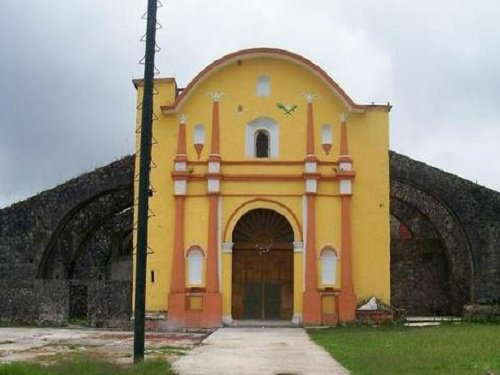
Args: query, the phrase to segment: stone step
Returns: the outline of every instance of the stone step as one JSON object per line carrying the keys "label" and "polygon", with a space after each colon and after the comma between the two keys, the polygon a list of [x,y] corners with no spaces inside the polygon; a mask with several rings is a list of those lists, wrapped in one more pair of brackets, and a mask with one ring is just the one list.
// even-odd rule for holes
{"label": "stone step", "polygon": [[407,318],[405,324],[407,326],[418,327],[439,325],[443,323],[459,323],[462,321],[462,317],[451,316],[411,316]]}
{"label": "stone step", "polygon": [[230,327],[259,328],[270,328],[277,327],[275,328],[290,327],[297,327],[289,320],[249,320],[244,319],[240,320],[233,320]]}
{"label": "stone step", "polygon": [[462,317],[452,316],[408,316],[407,318],[407,322],[457,322],[462,321]]}

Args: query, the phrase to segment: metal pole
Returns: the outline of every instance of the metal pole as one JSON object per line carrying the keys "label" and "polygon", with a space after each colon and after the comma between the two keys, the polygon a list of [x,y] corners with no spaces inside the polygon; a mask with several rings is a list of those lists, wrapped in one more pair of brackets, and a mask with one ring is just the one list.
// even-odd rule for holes
{"label": "metal pole", "polygon": [[154,62],[155,48],[156,24],[157,0],[148,0],[147,17],[146,45],[144,79],[143,103],[141,125],[139,180],[138,207],[138,219],[136,253],[135,305],[134,306],[134,363],[144,360],[145,318],[145,295],[146,273],[148,220],[149,177],[151,154],[153,99]]}

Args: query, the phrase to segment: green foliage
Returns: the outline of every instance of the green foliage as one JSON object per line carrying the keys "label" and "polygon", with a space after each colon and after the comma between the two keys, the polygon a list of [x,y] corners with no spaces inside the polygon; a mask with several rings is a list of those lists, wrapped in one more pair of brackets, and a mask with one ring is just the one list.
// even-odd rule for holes
{"label": "green foliage", "polygon": [[20,363],[16,363],[14,364],[0,365],[0,375],[50,375],[48,370],[39,365],[35,365]]}
{"label": "green foliage", "polygon": [[291,115],[298,107],[297,105],[293,104],[277,103],[277,107],[282,110],[285,115]]}
{"label": "green foliage", "polygon": [[8,364],[0,365],[0,375],[91,375],[171,375],[173,373],[168,362],[158,360],[146,361],[133,366],[126,367],[111,363],[102,361],[77,360],[71,361],[63,361],[48,367],[44,367],[40,365],[21,363]]}
{"label": "green foliage", "polygon": [[313,340],[322,346],[355,375],[383,374],[388,375],[395,374],[416,375],[424,374],[429,375],[440,374],[471,375],[500,374],[500,326],[483,324],[455,324],[425,327],[386,326],[372,327],[344,327],[322,330],[310,330],[309,333]]}

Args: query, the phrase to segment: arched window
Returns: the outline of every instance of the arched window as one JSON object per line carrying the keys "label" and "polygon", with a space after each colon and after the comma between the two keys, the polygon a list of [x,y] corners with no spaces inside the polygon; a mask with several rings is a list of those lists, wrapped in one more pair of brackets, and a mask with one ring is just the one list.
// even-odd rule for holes
{"label": "arched window", "polygon": [[331,248],[326,248],[321,251],[321,257],[320,255],[321,262],[321,266],[322,284],[325,286],[332,286],[336,284],[337,252]]}
{"label": "arched window", "polygon": [[265,158],[269,157],[269,134],[267,131],[263,130],[258,130],[255,135],[255,156],[258,158]]}
{"label": "arched window", "polygon": [[270,118],[264,117],[259,117],[246,125],[245,148],[245,156],[252,158],[279,158],[279,128],[277,123]]}
{"label": "arched window", "polygon": [[270,79],[267,75],[260,75],[262,76],[258,77],[257,84],[257,96],[260,97],[269,97],[270,95],[271,84]]}
{"label": "arched window", "polygon": [[188,286],[201,286],[203,283],[203,272],[204,254],[201,248],[197,247],[193,247],[188,250],[187,257],[188,279]]}

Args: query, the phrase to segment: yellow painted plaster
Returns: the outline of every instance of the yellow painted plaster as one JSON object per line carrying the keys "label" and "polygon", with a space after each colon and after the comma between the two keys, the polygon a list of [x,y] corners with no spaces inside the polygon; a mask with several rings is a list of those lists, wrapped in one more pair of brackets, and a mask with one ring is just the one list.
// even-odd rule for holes
{"label": "yellow painted plaster", "polygon": [[[168,310],[167,304],[171,275],[175,209],[171,174],[176,151],[178,131],[178,113],[187,114],[187,155],[190,161],[198,161],[193,144],[194,127],[198,124],[205,125],[205,144],[199,160],[206,161],[210,151],[212,111],[212,102],[208,93],[216,91],[225,93],[220,103],[220,146],[223,175],[250,175],[245,181],[221,180],[222,203],[221,242],[231,242],[231,232],[239,217],[252,208],[270,208],[284,215],[293,227],[296,241],[302,241],[303,229],[303,196],[305,187],[304,180],[251,181],[251,174],[302,176],[304,170],[307,106],[303,93],[312,92],[318,95],[314,102],[314,135],[316,156],[331,164],[318,166],[318,172],[325,176],[334,176],[336,172],[334,162],[339,158],[340,131],[339,114],[347,110],[345,106],[324,82],[309,70],[292,62],[270,57],[258,57],[230,64],[209,74],[176,112],[168,115],[161,114],[160,106],[173,103],[176,95],[175,80],[158,80],[155,85],[160,95],[155,96],[154,109],[159,118],[154,125],[153,167],[151,171],[151,179],[155,192],[150,201],[150,208],[154,216],[150,218],[148,240],[152,253],[148,255],[148,272],[155,270],[155,284],[148,277],[146,306],[148,311]],[[389,244],[388,114],[386,108],[367,108],[364,113],[350,114],[347,125],[350,149],[356,173],[351,204],[354,287],[359,300],[374,295],[390,303]],[[316,200],[316,243],[317,255],[324,246],[331,246],[336,250],[342,263],[342,250],[340,246],[340,205],[338,180],[320,180],[318,184],[318,196]],[[186,203],[184,249],[196,244],[207,250],[208,216],[207,181],[203,179],[188,180]],[[269,117],[277,123],[280,133],[278,158],[263,161],[245,157],[245,126],[258,117]],[[220,250],[222,273],[223,312],[228,316],[231,311],[231,255]],[[300,314],[302,310],[303,274],[303,252],[295,252],[294,257],[294,314]],[[321,130],[323,124],[331,124],[333,132],[333,148],[328,156],[321,149]],[[271,77],[271,96],[266,98],[256,97],[257,78],[263,74]],[[207,171],[207,164],[188,163],[188,171],[194,176],[203,176]],[[277,107],[277,103],[297,104],[297,110],[290,115],[286,115]],[[287,165],[266,163],[270,160],[293,162]],[[318,286],[321,286],[321,269],[318,265]],[[138,97],[142,97],[142,87],[138,84]],[[337,285],[340,279],[340,265],[337,271]],[[243,163],[224,164],[225,161]]]}

